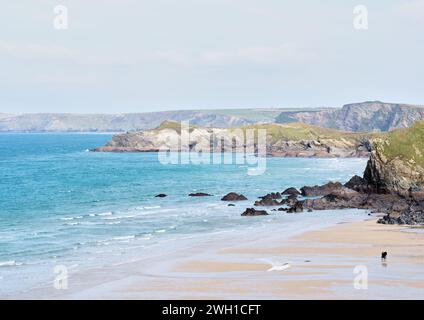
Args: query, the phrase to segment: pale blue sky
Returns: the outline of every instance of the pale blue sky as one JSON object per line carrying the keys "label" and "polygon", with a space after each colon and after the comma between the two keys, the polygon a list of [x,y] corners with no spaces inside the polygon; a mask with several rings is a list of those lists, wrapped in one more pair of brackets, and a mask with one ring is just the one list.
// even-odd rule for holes
{"label": "pale blue sky", "polygon": [[[377,99],[385,101],[424,104],[424,0],[365,0],[361,1],[341,0],[149,0],[72,0],[64,1],[30,0],[12,1],[1,0],[0,22],[0,113],[37,112],[59,112],[110,113],[156,111],[173,109],[243,107],[307,107],[340,106],[346,103]],[[367,5],[369,12],[369,29],[360,31],[353,29],[353,8],[360,4]],[[53,8],[57,5],[67,5],[69,30],[59,31],[53,28]]]}

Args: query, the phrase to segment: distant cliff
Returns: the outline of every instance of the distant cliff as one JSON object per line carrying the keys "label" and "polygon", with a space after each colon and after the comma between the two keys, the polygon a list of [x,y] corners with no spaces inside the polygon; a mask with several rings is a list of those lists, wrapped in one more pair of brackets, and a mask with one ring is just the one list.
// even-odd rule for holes
{"label": "distant cliff", "polygon": [[233,151],[234,139],[240,142],[239,145],[245,146],[251,150],[257,150],[256,141],[245,141],[246,131],[252,128],[252,132],[256,132],[260,129],[266,129],[266,153],[270,156],[293,157],[369,157],[370,145],[370,140],[378,136],[374,134],[342,132],[338,130],[322,128],[301,123],[279,124],[267,124],[251,125],[226,129],[218,129],[195,127],[190,127],[190,134],[187,141],[179,143],[181,135],[179,123],[167,121],[156,129],[115,135],[105,146],[97,148],[96,151],[103,152],[152,152],[161,150],[198,152],[208,150],[214,152],[227,151]]}
{"label": "distant cliff", "polygon": [[389,133],[385,138],[374,141],[373,146],[373,150],[365,172],[364,177],[368,182],[381,192],[386,192],[397,193],[403,195],[408,195],[412,192],[424,191],[424,121],[417,121],[411,128],[398,130]]}
{"label": "distant cliff", "polygon": [[348,131],[390,131],[394,129],[410,127],[415,121],[424,119],[424,106],[401,104],[385,103],[378,101],[372,101],[370,102],[347,104],[341,109],[333,109],[321,110],[314,112],[282,112],[276,119],[276,123],[282,123],[298,121],[323,127],[331,128]]}
{"label": "distant cliff", "polygon": [[411,105],[384,103],[376,101],[344,105],[344,108],[323,108],[319,109],[309,108],[257,108],[237,109],[187,110],[124,114],[24,114],[20,115],[0,114],[0,132],[118,132],[137,131],[156,128],[165,120],[178,121],[188,121],[192,124],[204,127],[225,128],[250,124],[267,123],[284,123],[301,122],[322,127],[356,132],[365,131],[388,131],[398,128],[405,128],[411,126],[415,121],[424,119],[424,107]]}
{"label": "distant cliff", "polygon": [[248,124],[253,122],[240,117],[224,114],[196,111],[166,111],[164,112],[136,113],[132,114],[44,114],[0,115],[0,132],[118,132],[135,131],[154,128],[165,120],[186,121],[196,125],[215,127],[227,127]]}

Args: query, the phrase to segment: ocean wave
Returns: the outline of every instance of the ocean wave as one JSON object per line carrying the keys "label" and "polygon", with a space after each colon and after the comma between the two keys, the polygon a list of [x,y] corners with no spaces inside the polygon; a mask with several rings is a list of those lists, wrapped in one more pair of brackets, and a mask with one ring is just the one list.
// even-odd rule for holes
{"label": "ocean wave", "polygon": [[135,235],[131,235],[129,236],[123,236],[113,237],[112,240],[119,241],[125,241],[135,239],[136,237]]}
{"label": "ocean wave", "polygon": [[155,233],[164,233],[167,231],[164,229],[159,229],[161,230],[156,230]]}
{"label": "ocean wave", "polygon": [[72,222],[70,223],[66,223],[63,225],[72,226],[79,225],[82,223],[76,222]]}
{"label": "ocean wave", "polygon": [[108,216],[113,215],[113,212],[106,212],[97,214],[95,215],[99,216]]}
{"label": "ocean wave", "polygon": [[107,222],[103,224],[110,225],[116,225],[121,223],[121,221],[110,221],[112,222]]}
{"label": "ocean wave", "polygon": [[63,217],[59,219],[63,221],[68,221],[78,219],[83,219],[83,216],[77,216],[75,217]]}
{"label": "ocean wave", "polygon": [[116,220],[125,219],[137,217],[134,215],[122,215],[124,216],[119,216],[111,217],[101,218],[104,220]]}
{"label": "ocean wave", "polygon": [[15,261],[16,260],[11,260],[9,261],[5,261],[1,262],[0,260],[0,267],[4,267],[19,266],[23,264]]}

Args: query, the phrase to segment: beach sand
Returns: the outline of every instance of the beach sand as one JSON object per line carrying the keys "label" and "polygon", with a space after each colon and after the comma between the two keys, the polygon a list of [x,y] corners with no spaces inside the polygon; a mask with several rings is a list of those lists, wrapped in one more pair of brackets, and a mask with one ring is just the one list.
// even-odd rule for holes
{"label": "beach sand", "polygon": [[[344,223],[286,238],[274,232],[266,235],[252,234],[251,239],[238,239],[232,238],[225,241],[211,241],[195,244],[189,249],[166,254],[147,259],[110,267],[88,273],[73,275],[69,280],[72,285],[68,290],[55,290],[51,288],[27,292],[22,298],[97,299],[424,299],[424,235],[423,230],[397,226],[379,225],[374,218],[366,221]],[[271,262],[279,264],[288,263],[290,267],[282,271],[267,271],[271,266]],[[380,257],[383,250],[388,252],[387,261],[382,261]],[[354,287],[355,277],[361,288]]]}

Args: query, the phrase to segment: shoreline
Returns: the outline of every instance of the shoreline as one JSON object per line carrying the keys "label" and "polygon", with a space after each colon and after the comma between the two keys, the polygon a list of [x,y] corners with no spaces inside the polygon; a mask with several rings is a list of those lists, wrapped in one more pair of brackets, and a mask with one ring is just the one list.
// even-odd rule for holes
{"label": "shoreline", "polygon": [[[31,290],[17,298],[68,299],[413,299],[422,297],[424,293],[424,277],[422,270],[424,263],[424,232],[411,232],[412,228],[404,226],[378,225],[374,217],[363,221],[345,222],[296,234],[286,237],[273,228],[268,235],[265,229],[253,234],[246,231],[247,239],[239,239],[230,234],[220,239],[230,242],[217,241],[212,239],[199,242],[187,248],[163,253],[154,257],[120,264],[69,277],[77,285],[69,290],[55,290],[51,289]],[[355,266],[367,266],[368,280],[368,290],[358,290],[354,288],[353,283],[355,277],[354,270]],[[290,263],[289,267],[282,271],[269,271],[272,262],[279,264]],[[388,251],[387,261],[381,261],[380,256],[382,251]],[[104,275],[110,277],[106,281]]]}

